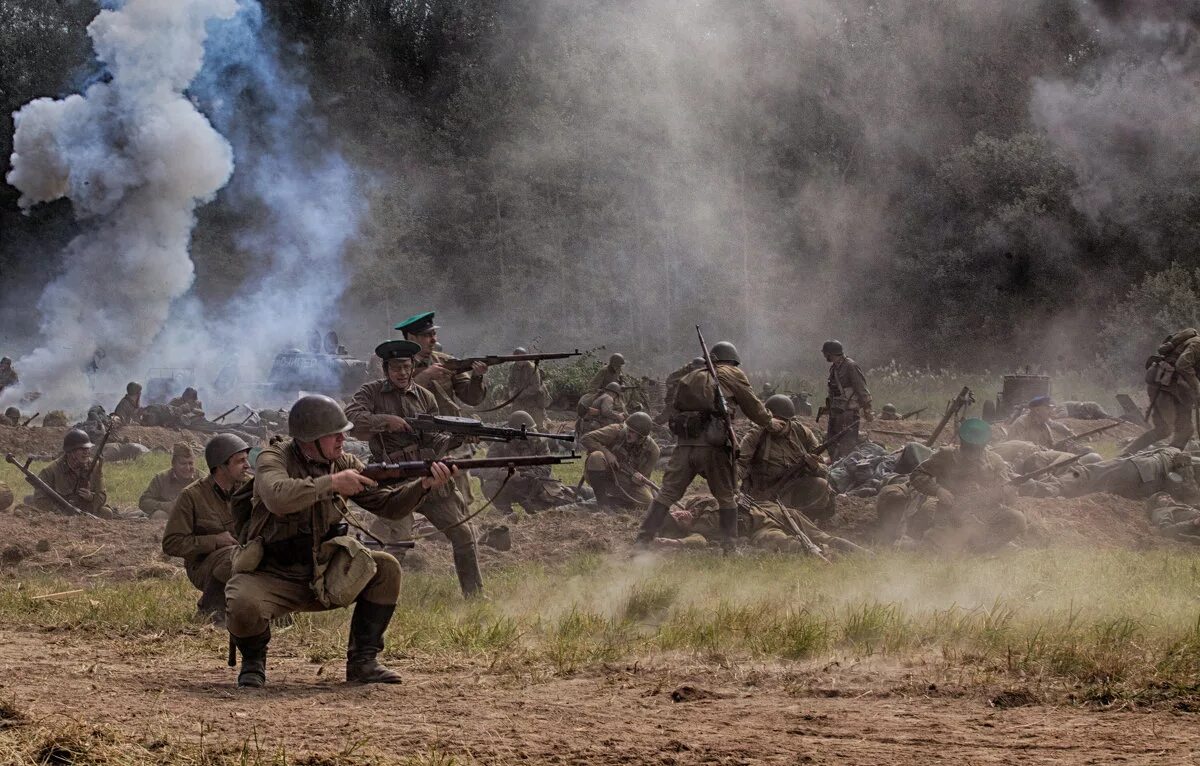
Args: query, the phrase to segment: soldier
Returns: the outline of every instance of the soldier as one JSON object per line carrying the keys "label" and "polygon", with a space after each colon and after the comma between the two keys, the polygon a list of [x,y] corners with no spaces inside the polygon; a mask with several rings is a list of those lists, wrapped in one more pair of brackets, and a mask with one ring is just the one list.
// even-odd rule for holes
{"label": "soldier", "polygon": [[675,395],[680,381],[684,376],[693,371],[704,367],[705,363],[703,357],[696,357],[686,365],[670,373],[664,382],[665,389],[664,394],[664,410],[653,419],[655,424],[666,424],[670,417],[676,413],[673,406]]}
{"label": "soldier", "polygon": [[114,410],[114,416],[119,417],[125,424],[137,423],[140,411],[140,398],[143,386],[136,382],[128,382],[126,389],[126,394],[120,401]]}
{"label": "soldier", "polygon": [[173,449],[171,467],[155,475],[139,499],[138,507],[152,519],[158,519],[166,517],[185,488],[199,478],[195,468],[195,458],[187,443],[179,442],[174,445]]}
{"label": "soldier", "polygon": [[57,428],[66,427],[68,423],[65,412],[61,410],[52,410],[43,417],[42,424],[43,428]]}
{"label": "soldier", "polygon": [[1040,495],[1075,497],[1104,491],[1139,501],[1163,490],[1186,502],[1193,502],[1200,498],[1192,457],[1185,451],[1172,447],[1162,447],[1127,456],[1087,463],[1082,461],[1068,468],[1062,475],[1039,482]]}
{"label": "soldier", "polygon": [[979,418],[969,418],[959,427],[960,446],[940,449],[914,469],[909,480],[912,489],[938,501],[933,514],[933,525],[924,535],[925,542],[942,551],[970,550],[985,551],[1003,546],[1023,533],[1026,525],[1025,515],[1011,506],[1017,494],[1011,482],[1012,474],[1007,464],[987,447],[991,439],[991,426]]}
{"label": "soldier", "polygon": [[[513,364],[509,372],[508,389],[513,398],[511,403],[514,411],[523,411],[532,417],[535,426],[539,429],[545,428],[546,407],[549,403],[549,394],[542,380],[539,367],[531,361],[521,361]],[[518,347],[514,351],[515,356],[528,353],[526,349]]]}
{"label": "soldier", "polygon": [[580,439],[580,445],[588,452],[585,464],[585,477],[594,490],[599,507],[643,510],[653,499],[653,493],[647,482],[660,457],[660,448],[651,436],[653,421],[647,413],[635,412],[622,423],[611,424],[584,434]]}
{"label": "soldier", "polygon": [[171,400],[168,404],[182,425],[187,426],[194,422],[203,420],[205,415],[202,404],[198,398],[198,391],[192,387],[187,387],[180,396]]}
{"label": "soldier", "polygon": [[395,558],[384,551],[368,551],[347,535],[347,498],[374,514],[393,519],[413,512],[426,496],[448,485],[452,473],[442,462],[433,464],[432,475],[385,490],[359,472],[363,462],[343,452],[345,433],[353,428],[336,402],[327,396],[311,395],[299,398],[288,413],[289,438],[266,447],[257,458],[250,516],[239,536],[255,543],[237,551],[226,590],[227,627],[243,658],[237,686],[259,688],[266,683],[266,658],[272,619],[299,611],[323,611],[354,602],[346,664],[346,681],[368,683],[400,683],[400,675],[382,665],[377,658],[399,594],[401,567]]}
{"label": "soldier", "polygon": [[625,418],[621,385],[613,381],[597,392],[590,399],[582,397],[577,409],[582,411],[576,424],[576,434],[582,434],[617,423],[623,422]]}
{"label": "soldier", "polygon": [[396,325],[395,329],[402,332],[405,339],[417,343],[421,350],[413,357],[414,382],[433,393],[436,398],[439,414],[457,416],[462,410],[455,402],[455,397],[470,406],[476,406],[484,401],[487,391],[485,377],[487,365],[481,362],[473,363],[471,373],[454,374],[442,366],[442,362],[453,360],[451,356],[434,349],[438,345],[437,326],[433,324],[434,311],[412,316]]}
{"label": "soldier", "polygon": [[815,434],[796,418],[795,406],[788,396],[776,394],[767,399],[764,406],[774,418],[784,421],[787,427],[782,433],[773,433],[759,426],[752,428],[742,439],[739,450],[739,471],[743,489],[752,499],[775,501],[796,509],[811,519],[822,521],[832,518],[835,512],[835,494],[830,487],[824,465],[812,454],[821,445]]}
{"label": "soldier", "polygon": [[13,427],[21,425],[22,416],[18,408],[10,406],[5,411],[2,417],[0,415],[0,425],[13,426]]}
{"label": "soldier", "polygon": [[[460,444],[443,435],[422,435],[413,432],[404,419],[419,414],[438,414],[437,395],[414,382],[414,358],[423,348],[418,344],[404,339],[381,343],[375,352],[382,359],[386,378],[364,384],[356,393],[345,414],[353,423],[354,435],[369,442],[373,459],[383,461],[426,460],[440,458]],[[455,567],[463,594],[471,597],[482,593],[482,578],[478,563],[474,526],[464,522],[468,514],[467,501],[455,483],[430,494],[419,511],[438,529],[444,531],[453,546]],[[411,539],[411,519],[402,519],[399,525],[386,522],[374,530],[394,539]]]}
{"label": "soldier", "polygon": [[1029,401],[1025,412],[1014,420],[1006,429],[1009,439],[1034,443],[1038,446],[1045,449],[1052,449],[1056,441],[1051,425],[1054,416],[1053,403],[1049,396],[1039,396]]}
{"label": "soldier", "polygon": [[[655,544],[666,547],[705,548],[715,542],[724,542],[724,534],[719,512],[713,514],[712,510],[674,507],[654,540]],[[778,553],[807,554],[807,549],[797,537],[788,534],[777,521],[759,509],[751,508],[748,513],[739,514],[737,520],[737,537],[745,540],[753,547]]]}
{"label": "soldier", "polygon": [[1197,376],[1197,364],[1200,360],[1200,334],[1195,329],[1189,328],[1167,337],[1147,363],[1147,383],[1153,427],[1132,441],[1123,451],[1122,455],[1132,455],[1157,442],[1170,438],[1170,446],[1183,449],[1193,434],[1192,412],[1200,395],[1200,380]]}
{"label": "soldier", "polygon": [[604,389],[611,383],[622,384],[624,379],[622,373],[625,360],[622,354],[614,353],[610,357],[607,365],[598,370],[589,383],[589,390],[599,390]]}
{"label": "soldier", "polygon": [[887,403],[882,407],[879,419],[882,421],[895,421],[902,420],[895,405],[891,403]]}
{"label": "soldier", "polygon": [[868,423],[873,421],[870,392],[867,388],[865,378],[857,363],[845,356],[843,346],[839,341],[831,340],[823,343],[822,352],[830,367],[827,385],[828,400],[827,440],[838,434],[842,434],[835,443],[830,446],[830,460],[834,462],[851,453],[858,445],[861,438],[857,428],[860,417]]}
{"label": "soldier", "polygon": [[728,440],[724,423],[716,411],[714,385],[718,385],[732,403],[754,423],[777,434],[785,433],[788,423],[772,416],[756,396],[746,375],[740,368],[740,357],[735,347],[730,342],[718,342],[710,352],[717,378],[715,382],[707,368],[694,371],[681,379],[674,403],[677,413],[670,421],[671,430],[679,439],[667,467],[660,492],[651,504],[637,537],[637,542],[644,545],[653,540],[667,516],[669,507],[680,499],[697,475],[705,476],[711,492],[718,502],[723,549],[728,552],[734,551],[737,528],[737,507],[735,501],[735,479],[731,451],[734,447]]}
{"label": "soldier", "polygon": [[1146,508],[1150,524],[1162,536],[1181,542],[1200,544],[1200,510],[1192,506],[1178,502],[1167,492],[1160,492],[1151,496],[1147,501]]}
{"label": "soldier", "polygon": [[1008,463],[1016,473],[1023,474],[1038,470],[1070,458],[1075,457],[1074,453],[1040,447],[1033,442],[1017,440],[1010,440],[994,444],[992,450]]}
{"label": "soldier", "polygon": [[163,553],[183,559],[188,579],[202,593],[197,605],[198,617],[210,619],[221,628],[225,625],[225,586],[231,575],[232,555],[238,544],[234,536],[236,527],[231,508],[231,498],[249,477],[249,446],[235,434],[217,434],[205,446],[205,460],[210,475],[190,483],[181,493],[170,509],[162,543]]}
{"label": "soldier", "polygon": [[0,393],[6,388],[19,383],[19,378],[12,366],[12,360],[8,357],[2,357],[0,360]]}
{"label": "soldier", "polygon": [[[513,503],[519,503],[525,511],[533,513],[576,502],[576,498],[572,489],[553,477],[550,466],[527,466],[518,468],[509,478],[507,469],[501,468],[484,469],[474,472],[479,476],[484,494],[492,500],[493,505],[504,513],[513,514]],[[487,458],[548,455],[550,451],[545,439],[531,438],[524,440],[515,440],[508,442],[494,442],[488,445]],[[511,414],[506,425],[511,428],[534,429],[534,420],[529,413],[519,410]]]}
{"label": "soldier", "polygon": [[[39,477],[57,493],[78,509],[100,516],[111,516],[112,512],[106,506],[107,496],[104,486],[102,465],[97,456],[96,462],[91,459],[91,452],[94,446],[86,432],[72,428],[64,437],[61,457],[48,465],[39,472]],[[41,489],[35,487],[32,504],[43,511],[62,512]]]}

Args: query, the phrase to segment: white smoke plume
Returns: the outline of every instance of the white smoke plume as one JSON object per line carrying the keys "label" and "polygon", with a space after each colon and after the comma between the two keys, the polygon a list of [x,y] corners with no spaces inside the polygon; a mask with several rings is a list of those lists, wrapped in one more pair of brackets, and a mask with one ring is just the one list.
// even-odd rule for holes
{"label": "white smoke plume", "polygon": [[37,99],[17,112],[12,169],[6,179],[22,192],[22,208],[64,197],[71,199],[78,217],[87,221],[83,232],[67,247],[64,272],[47,286],[38,304],[43,345],[16,363],[25,385],[45,391],[45,405],[76,404],[89,400],[88,366],[121,374],[135,365],[165,325],[172,302],[189,290],[194,274],[188,250],[197,205],[208,200],[228,181],[233,169],[232,148],[183,94],[202,66],[207,22],[231,17],[237,10],[236,0],[130,0],[118,10],[102,10],[88,28],[97,56],[110,76],[79,94],[59,100]]}

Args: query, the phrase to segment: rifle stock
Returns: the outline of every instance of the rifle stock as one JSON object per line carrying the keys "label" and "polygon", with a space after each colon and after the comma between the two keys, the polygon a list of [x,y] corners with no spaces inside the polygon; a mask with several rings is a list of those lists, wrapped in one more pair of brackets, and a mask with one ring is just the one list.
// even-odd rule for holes
{"label": "rifle stock", "polygon": [[36,474],[29,470],[29,461],[23,464],[18,461],[12,453],[8,453],[5,457],[6,461],[17,468],[31,485],[40,490],[57,506],[68,514],[97,518],[92,514],[77,508],[58,493]]}

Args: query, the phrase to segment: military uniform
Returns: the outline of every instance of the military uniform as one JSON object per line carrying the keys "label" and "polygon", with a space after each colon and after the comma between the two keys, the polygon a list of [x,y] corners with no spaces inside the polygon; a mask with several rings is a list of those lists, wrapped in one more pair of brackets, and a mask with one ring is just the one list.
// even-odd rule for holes
{"label": "military uniform", "polygon": [[182,558],[189,581],[201,591],[208,591],[218,584],[222,591],[231,576],[230,565],[235,545],[221,545],[218,539],[224,531],[234,535],[236,527],[230,504],[231,494],[224,493],[211,475],[189,483],[170,508],[161,548],[166,555]]}
{"label": "military uniform", "polygon": [[[439,414],[436,394],[413,383],[407,391],[400,391],[386,379],[366,383],[355,393],[352,403],[346,408],[346,416],[354,425],[354,435],[369,441],[372,457],[380,461],[429,460],[442,457],[452,442],[444,435],[386,431],[382,416],[393,415],[404,418],[419,414]],[[476,536],[473,525],[459,523],[469,514],[467,502],[457,483],[452,482],[432,492],[419,510],[438,530],[444,530],[453,547],[456,571],[464,594],[473,594],[482,588],[482,580],[477,559]],[[372,525],[372,532],[388,541],[412,539],[411,515],[405,515],[397,521],[383,520],[381,524]]]}
{"label": "military uniform", "polygon": [[515,397],[511,403],[513,410],[522,410],[530,414],[537,428],[544,428],[549,395],[543,383],[539,369],[533,362],[523,361],[514,363],[509,370],[508,388],[511,397]]}
{"label": "military uniform", "polygon": [[140,497],[138,507],[149,516],[159,513],[167,514],[171,511],[184,489],[197,480],[195,472],[190,476],[181,479],[177,477],[173,468],[169,468],[153,476],[151,481]]}
{"label": "military uniform", "polygon": [[664,382],[664,410],[653,419],[656,424],[665,424],[676,411],[674,407],[674,401],[680,381],[685,375],[701,367],[694,361],[668,374]]}
{"label": "military uniform", "polygon": [[[585,469],[588,480],[596,492],[598,503],[603,506],[614,506],[622,508],[643,508],[654,499],[651,489],[634,481],[629,473],[638,473],[645,477],[650,477],[658,462],[662,450],[651,436],[642,437],[634,432],[639,437],[631,442],[629,438],[631,430],[627,425],[617,423],[587,432],[580,439],[581,447],[588,452]],[[611,464],[606,452],[616,458],[616,464]]]}
{"label": "military uniform", "polygon": [[[509,470],[502,468],[479,469],[474,472],[480,479],[483,492],[493,503],[495,507],[505,513],[513,513],[513,503],[519,503],[526,512],[537,512],[575,502],[575,496],[571,489],[553,477],[551,466],[524,466],[516,469],[512,476],[505,481]],[[487,451],[487,458],[550,455],[549,447],[543,438],[489,443]]]}
{"label": "military uniform", "polygon": [[[91,469],[91,461],[85,463],[83,467],[76,469],[69,466],[67,456],[63,455],[40,471],[38,476],[57,493],[78,509],[97,515],[107,515],[111,513],[106,507],[107,495],[104,488],[102,463]],[[61,512],[58,506],[39,488],[35,487],[32,504],[39,509],[52,512]],[[79,495],[80,488],[88,488],[93,496],[90,501],[83,500]],[[90,482],[87,476],[91,472]]]}
{"label": "military uniform", "polygon": [[204,419],[205,415],[202,404],[198,399],[195,389],[187,388],[181,396],[171,400],[168,405],[179,422],[185,426]]}
{"label": "military uniform", "polygon": [[1010,440],[1030,442],[1042,448],[1049,449],[1053,447],[1056,441],[1055,436],[1048,422],[1042,422],[1038,420],[1029,412],[1025,412],[1017,418],[1005,429]]}
{"label": "military uniform", "polygon": [[[227,622],[231,635],[241,639],[265,634],[272,619],[297,611],[326,611],[312,589],[316,551],[322,541],[342,533],[344,502],[332,489],[331,475],[345,469],[360,469],[364,466],[357,458],[344,453],[331,464],[308,461],[294,441],[286,440],[264,448],[257,458],[253,492],[253,510],[244,532],[257,532],[263,541],[264,559],[254,571],[233,573],[226,586]],[[357,504],[376,515],[396,519],[417,510],[427,493],[417,480],[394,489],[370,488],[350,498]],[[359,602],[391,606],[398,601],[401,573],[398,561],[385,551],[370,551],[377,569],[358,597]]]}
{"label": "military uniform", "polygon": [[[461,409],[455,401],[455,398],[470,406],[477,406],[483,402],[487,394],[487,388],[485,378],[481,376],[475,376],[468,372],[462,372],[452,376],[448,383],[434,381],[430,383],[429,390],[434,394],[440,415],[460,416]],[[434,351],[425,357],[413,357],[414,365],[414,376],[433,365],[453,360],[456,358],[440,351]]]}
{"label": "military uniform", "polygon": [[610,363],[601,368],[594,375],[589,384],[590,390],[602,390],[606,386],[611,383],[623,384],[623,375],[621,371],[622,367],[615,367]]}
{"label": "military uniform", "polygon": [[[1196,478],[1190,454],[1173,447],[1163,447],[1109,460],[1088,464],[1076,464],[1066,469],[1063,475],[1041,482],[1052,494],[1063,497],[1076,497],[1099,492],[1106,492],[1133,499],[1144,499],[1156,493],[1165,491],[1177,496],[1183,493],[1188,500],[1196,496]],[[1172,472],[1179,480],[1172,480]]]}
{"label": "military uniform", "polygon": [[754,500],[778,501],[812,518],[823,520],[833,517],[835,494],[830,487],[822,468],[815,474],[805,466],[807,456],[812,454],[820,445],[815,434],[805,425],[795,418],[787,420],[788,430],[782,434],[772,434],[761,426],[755,426],[742,439],[739,451],[739,473],[742,478],[742,489]]}
{"label": "military uniform", "polygon": [[1177,502],[1164,492],[1150,498],[1147,503],[1147,513],[1149,522],[1160,535],[1177,541],[1200,544],[1200,510],[1190,505]]}
{"label": "military uniform", "polygon": [[140,409],[138,403],[133,396],[128,394],[120,400],[113,413],[115,417],[119,417],[124,423],[137,423]]}
{"label": "military uniform", "polygon": [[587,406],[587,411],[580,416],[576,424],[576,434],[584,434],[611,425],[621,423],[624,419],[624,406],[620,396],[612,392],[600,390]]}
{"label": "military uniform", "polygon": [[[1138,437],[1125,448],[1124,454],[1136,453],[1156,442],[1171,438],[1170,447],[1184,448],[1193,434],[1192,414],[1200,389],[1197,367],[1200,362],[1200,336],[1195,329],[1188,328],[1167,338],[1158,349],[1159,362],[1148,368],[1147,394],[1153,405],[1151,412],[1153,427]],[[1156,382],[1164,375],[1168,382]]]}
{"label": "military uniform", "polygon": [[1075,457],[1074,453],[1044,448],[1030,441],[1008,440],[997,444],[992,447],[993,451],[1008,463],[1017,474],[1023,474],[1039,470],[1061,461]]}
{"label": "military uniform", "polygon": [[861,439],[857,426],[860,421],[860,413],[872,409],[871,395],[866,385],[865,377],[858,364],[848,357],[843,357],[831,364],[827,382],[829,416],[827,422],[827,439],[832,437],[849,428],[830,448],[830,459],[836,461],[854,451]]}
{"label": "military uniform", "polygon": [[955,495],[953,506],[945,509],[939,500],[934,516],[934,524],[923,536],[926,542],[943,551],[965,549],[978,551],[997,548],[1024,533],[1026,521],[1022,513],[1009,505],[1015,494],[1009,482],[1012,477],[1009,467],[1000,456],[983,447],[973,455],[960,447],[941,448],[912,472],[909,481],[912,489],[930,497],[937,497],[940,490],[947,490]]}
{"label": "military uniform", "polygon": [[[743,512],[738,514],[737,537],[745,540],[753,547],[777,553],[807,554],[808,550],[798,538],[789,534],[774,520],[758,509],[751,509],[748,513]],[[697,515],[689,522],[683,514],[673,511],[664,524],[659,536],[668,539],[680,540],[685,548],[704,548],[723,539],[719,518],[715,508],[697,509]]]}
{"label": "military uniform", "polygon": [[0,364],[0,393],[7,387],[15,385],[19,383],[19,379],[18,375],[11,365],[11,361],[5,356],[5,363]]}
{"label": "military uniform", "polygon": [[0,425],[15,427],[20,425],[19,412],[17,413],[17,417],[13,417],[11,413],[0,414]]}

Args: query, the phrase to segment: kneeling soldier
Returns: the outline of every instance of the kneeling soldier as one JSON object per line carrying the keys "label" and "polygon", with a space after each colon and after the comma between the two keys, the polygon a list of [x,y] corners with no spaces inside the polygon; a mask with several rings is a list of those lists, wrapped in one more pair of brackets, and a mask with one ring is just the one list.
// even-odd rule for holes
{"label": "kneeling soldier", "polygon": [[396,559],[384,551],[369,551],[347,534],[345,498],[375,514],[392,520],[410,514],[430,491],[445,487],[452,476],[445,464],[433,463],[432,475],[385,490],[360,472],[364,463],[343,451],[345,433],[353,428],[339,405],[327,396],[311,395],[300,398],[289,411],[288,426],[292,438],[266,447],[257,458],[250,515],[240,535],[244,545],[233,557],[233,573],[226,587],[228,629],[243,657],[238,687],[264,686],[271,619],[299,611],[322,611],[355,603],[347,653],[346,680],[367,683],[400,683],[401,677],[377,661],[399,594],[401,569]]}
{"label": "kneeling soldier", "polygon": [[660,456],[660,448],[650,435],[653,425],[651,417],[643,412],[635,412],[625,422],[605,426],[582,435],[580,443],[588,452],[584,474],[595,491],[599,506],[644,510],[653,499],[653,493],[646,481],[656,466]]}

